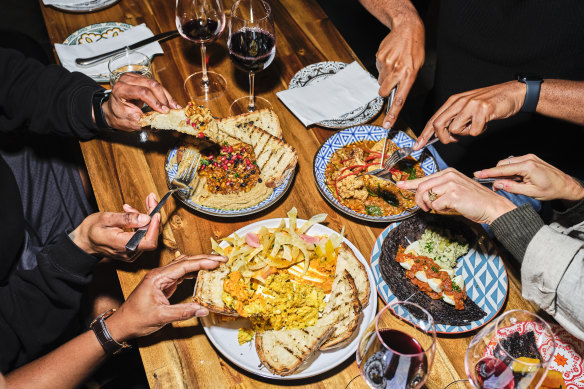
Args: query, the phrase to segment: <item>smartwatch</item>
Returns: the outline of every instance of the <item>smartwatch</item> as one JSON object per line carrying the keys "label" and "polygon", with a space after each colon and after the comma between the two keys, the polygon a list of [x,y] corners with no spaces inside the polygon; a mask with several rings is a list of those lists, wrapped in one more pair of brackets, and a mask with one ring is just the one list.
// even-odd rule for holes
{"label": "smartwatch", "polygon": [[97,339],[107,355],[114,355],[119,353],[124,350],[131,348],[131,346],[126,342],[120,343],[113,339],[105,323],[105,319],[112,315],[116,310],[114,309],[110,309],[100,315],[91,322],[90,328],[94,333]]}
{"label": "smartwatch", "polygon": [[517,80],[526,84],[526,93],[524,103],[519,112],[535,113],[539,99],[540,91],[543,80],[541,77],[537,76],[521,75],[517,75]]}
{"label": "smartwatch", "polygon": [[92,98],[92,104],[95,121],[97,127],[101,130],[111,130],[111,127],[107,123],[105,118],[105,114],[102,107],[103,103],[109,99],[112,90],[102,90],[95,93]]}

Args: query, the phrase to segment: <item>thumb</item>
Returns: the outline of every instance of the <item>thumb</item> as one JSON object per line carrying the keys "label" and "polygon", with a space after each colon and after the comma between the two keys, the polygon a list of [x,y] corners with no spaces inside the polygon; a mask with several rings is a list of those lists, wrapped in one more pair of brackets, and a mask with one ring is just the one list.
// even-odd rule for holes
{"label": "thumb", "polygon": [[149,224],[151,220],[150,216],[144,214],[132,212],[128,212],[126,213],[111,213],[108,219],[108,225],[113,227],[128,228],[138,228],[143,227]]}
{"label": "thumb", "polygon": [[199,317],[206,316],[210,313],[206,308],[202,307],[198,304],[194,303],[180,303],[182,304],[169,305],[161,307],[163,311],[162,318],[165,324],[177,321],[181,321],[189,319],[193,317]]}

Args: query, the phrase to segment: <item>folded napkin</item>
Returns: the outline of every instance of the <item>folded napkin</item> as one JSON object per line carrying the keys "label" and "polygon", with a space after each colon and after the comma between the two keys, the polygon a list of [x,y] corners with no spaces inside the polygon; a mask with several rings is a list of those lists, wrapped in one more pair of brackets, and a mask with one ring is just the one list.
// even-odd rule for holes
{"label": "folded napkin", "polygon": [[337,73],[327,78],[307,86],[285,90],[277,93],[279,98],[305,126],[325,120],[335,119],[364,105],[378,97],[379,86],[376,80],[355,61]]}
{"label": "folded napkin", "polygon": [[[55,44],[57,54],[63,67],[70,71],[76,71],[81,72],[89,76],[104,76],[109,79],[108,60],[89,67],[80,67],[75,63],[75,59],[80,58],[85,58],[108,52],[113,50],[127,46],[154,35],[150,29],[144,24],[140,24],[127,30],[112,38],[98,40],[97,42],[86,44],[71,45]],[[140,52],[150,57],[156,54],[162,54],[163,50],[158,42],[154,42],[136,49]]]}

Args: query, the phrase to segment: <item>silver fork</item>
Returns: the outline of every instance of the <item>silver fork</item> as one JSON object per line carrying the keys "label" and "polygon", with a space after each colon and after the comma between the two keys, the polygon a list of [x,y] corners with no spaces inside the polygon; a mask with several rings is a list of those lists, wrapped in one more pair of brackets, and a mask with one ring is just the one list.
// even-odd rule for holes
{"label": "silver fork", "polygon": [[[158,204],[149,215],[151,217],[161,210],[162,207],[173,192],[187,190],[191,191],[192,189],[189,185],[193,179],[197,171],[201,156],[200,154],[195,154],[193,150],[186,148],[183,152],[183,157],[182,161],[190,162],[187,168],[181,171],[179,166],[179,171],[171,183],[172,188],[164,195]],[[136,251],[139,243],[145,235],[147,228],[143,228],[138,230],[137,230],[125,246],[128,251],[132,252]]]}

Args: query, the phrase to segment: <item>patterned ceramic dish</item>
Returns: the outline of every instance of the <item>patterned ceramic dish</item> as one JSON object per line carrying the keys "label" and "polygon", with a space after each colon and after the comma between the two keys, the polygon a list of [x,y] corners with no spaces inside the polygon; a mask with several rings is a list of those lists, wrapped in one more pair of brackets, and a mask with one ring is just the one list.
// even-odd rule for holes
{"label": "patterned ceramic dish", "polygon": [[89,0],[80,3],[70,4],[51,4],[52,7],[65,11],[77,13],[91,12],[100,10],[108,7],[118,2],[120,0]]}
{"label": "patterned ceramic dish", "polygon": [[[208,215],[224,217],[238,217],[253,214],[261,211],[275,204],[287,192],[291,185],[293,180],[294,170],[280,186],[276,187],[270,196],[261,202],[253,206],[241,209],[233,210],[229,210],[209,207],[198,204],[189,199],[181,192],[176,192],[176,197],[186,206],[194,210]],[[170,184],[177,173],[178,169],[178,165],[176,162],[176,154],[178,150],[178,144],[168,152],[165,164],[165,168],[167,183],[170,189]]]}
{"label": "patterned ceramic dish", "polygon": [[[467,225],[463,224],[467,228],[463,231],[465,236],[474,237],[473,241],[469,241],[469,251],[462,257],[458,259],[458,263],[455,269],[455,275],[463,275],[467,296],[487,314],[479,320],[473,321],[466,325],[458,325],[436,324],[436,332],[452,334],[468,332],[483,326],[492,320],[499,312],[503,306],[508,292],[508,279],[504,264],[494,245],[485,235],[474,230]],[[404,222],[397,222],[388,226],[378,237],[373,247],[371,255],[371,268],[378,292],[386,304],[399,300],[392,292],[383,276],[384,261],[394,261],[394,258],[389,258],[381,252],[385,238],[395,240],[400,233],[399,226]],[[446,224],[451,216],[444,216],[443,220]],[[432,217],[440,218],[439,214]]]}
{"label": "patterned ceramic dish", "polygon": [[[580,389],[584,388],[584,341],[580,340],[572,335],[562,327],[556,324],[550,324],[554,333],[554,337],[556,345],[556,349],[551,361],[549,368],[563,374],[567,389]],[[494,344],[499,337],[506,337],[515,332],[522,334],[528,331],[535,331],[536,337],[542,333],[542,326],[532,322],[520,322],[513,326],[502,328],[497,332],[497,336],[490,344]],[[493,347],[488,347],[485,352],[485,356],[492,356],[494,351]]]}
{"label": "patterned ceramic dish", "polygon": [[[324,143],[317,152],[314,159],[313,168],[314,177],[318,188],[323,197],[334,207],[340,211],[348,215],[362,220],[386,223],[404,219],[411,216],[418,210],[417,206],[396,215],[388,216],[372,216],[359,213],[341,204],[333,195],[330,189],[326,184],[325,171],[328,162],[335,151],[351,143],[364,140],[372,140],[377,141],[382,139],[387,135],[387,130],[381,127],[375,126],[365,125],[351,128],[340,131],[334,134],[328,139]],[[436,162],[429,152],[420,151],[412,153],[412,156],[419,161],[426,176],[439,171]],[[412,138],[403,132],[393,130],[390,134],[390,139],[399,147],[412,146],[414,142]]]}
{"label": "patterned ceramic dish", "polygon": [[[366,123],[376,116],[383,106],[384,102],[383,97],[377,97],[366,105],[358,108],[335,119],[322,121],[315,124],[326,128],[341,129]],[[349,64],[341,62],[328,61],[312,64],[306,67],[297,72],[289,83],[289,89],[306,86],[320,81],[335,74],[344,68]]]}
{"label": "patterned ceramic dish", "polygon": [[[277,380],[291,380],[316,376],[331,370],[349,358],[353,358],[360,338],[377,313],[377,297],[374,291],[372,274],[365,258],[359,251],[348,239],[344,238],[343,243],[349,246],[357,258],[365,267],[369,281],[370,288],[368,305],[363,309],[358,331],[347,343],[340,347],[324,352],[319,352],[311,360],[307,367],[296,373],[288,376],[274,375],[261,364],[253,343],[249,344],[239,345],[237,337],[238,329],[244,324],[241,320],[212,323],[211,315],[202,319],[203,328],[211,343],[229,360],[238,366],[256,375]],[[270,228],[276,228],[280,223],[281,219],[269,219],[253,223],[242,228],[235,232],[238,236],[243,236],[249,232],[256,232],[263,226]],[[320,224],[316,224],[309,230],[309,234],[324,235],[338,234],[338,232]],[[304,224],[306,220],[298,219],[298,226]]]}
{"label": "patterned ceramic dish", "polygon": [[[120,33],[130,29],[133,25],[117,22],[105,22],[86,26],[76,31],[67,37],[63,43],[65,45],[76,45],[96,42],[102,39],[106,39],[114,37]],[[109,83],[110,79],[109,74],[96,74],[91,76],[92,79],[99,83]]]}

